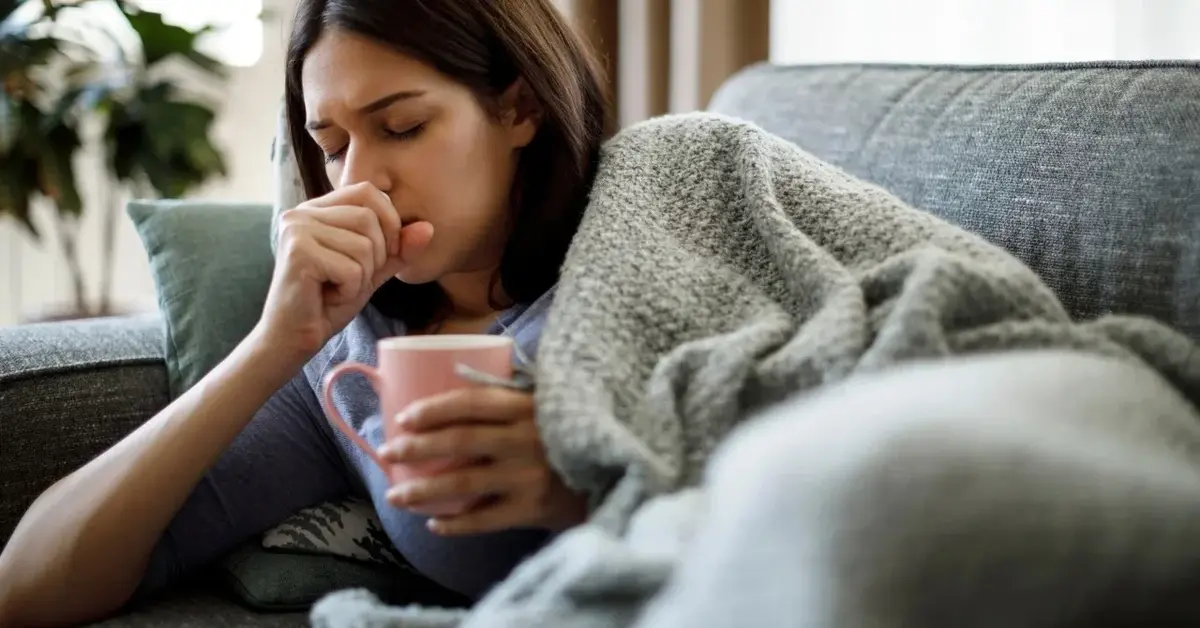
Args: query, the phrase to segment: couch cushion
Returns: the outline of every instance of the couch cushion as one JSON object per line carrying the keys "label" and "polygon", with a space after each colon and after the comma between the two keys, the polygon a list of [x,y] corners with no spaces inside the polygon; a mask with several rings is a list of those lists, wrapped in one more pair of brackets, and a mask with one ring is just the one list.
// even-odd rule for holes
{"label": "couch cushion", "polygon": [[897,65],[755,66],[734,77],[714,96],[710,109],[753,121],[858,176],[881,185],[917,207],[926,209],[1004,246],[1039,272],[1073,314],[1084,319],[1111,312],[1144,314],[1159,318],[1200,340],[1200,63],[1147,62],[996,67],[938,67]]}
{"label": "couch cushion", "polygon": [[215,583],[201,583],[194,586],[177,589],[148,605],[131,609],[116,617],[91,625],[95,628],[296,628],[310,626],[307,612],[267,613],[257,612],[231,602],[220,590]]}
{"label": "couch cushion", "polygon": [[161,321],[155,316],[41,324],[0,328],[0,500],[0,543],[6,543],[18,519],[38,495],[55,481],[79,467],[131,431],[167,404],[167,377],[163,361]]}

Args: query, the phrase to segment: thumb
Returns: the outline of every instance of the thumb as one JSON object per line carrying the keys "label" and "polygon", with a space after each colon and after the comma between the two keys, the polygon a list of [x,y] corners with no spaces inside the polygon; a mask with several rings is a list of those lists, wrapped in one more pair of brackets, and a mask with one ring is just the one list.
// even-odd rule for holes
{"label": "thumb", "polygon": [[407,263],[411,263],[425,248],[430,242],[434,234],[433,224],[422,220],[406,226],[400,231],[400,252],[399,257]]}
{"label": "thumb", "polygon": [[422,221],[405,226],[400,233],[400,255],[389,256],[385,264],[376,271],[374,279],[375,289],[383,285],[388,280],[398,274],[420,254],[433,238],[433,227],[431,223]]}

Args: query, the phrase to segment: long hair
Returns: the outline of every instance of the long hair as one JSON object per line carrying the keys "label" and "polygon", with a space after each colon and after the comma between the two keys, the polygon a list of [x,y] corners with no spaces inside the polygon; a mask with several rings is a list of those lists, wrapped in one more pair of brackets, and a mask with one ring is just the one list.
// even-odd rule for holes
{"label": "long hair", "polygon": [[[507,296],[519,304],[533,301],[554,284],[585,207],[598,162],[599,146],[612,129],[611,110],[599,61],[549,0],[301,0],[298,5],[287,53],[285,99],[289,131],[307,198],[316,198],[332,191],[321,150],[307,133],[301,75],[306,57],[325,29],[337,29],[367,37],[426,64],[470,89],[482,106],[493,111],[500,95],[519,78],[523,78],[543,109],[543,118],[536,136],[521,154],[511,195],[511,231],[496,278]],[[447,301],[438,284],[409,285],[392,278],[372,296],[371,302],[382,314],[402,320],[410,329],[428,326],[443,310]]]}

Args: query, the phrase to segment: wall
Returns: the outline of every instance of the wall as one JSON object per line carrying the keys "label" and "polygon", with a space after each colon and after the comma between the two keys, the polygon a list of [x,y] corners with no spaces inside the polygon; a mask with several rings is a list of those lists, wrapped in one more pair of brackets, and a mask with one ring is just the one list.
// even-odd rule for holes
{"label": "wall", "polygon": [[[275,16],[265,24],[264,52],[257,65],[232,70],[215,131],[217,140],[226,152],[230,176],[197,192],[194,196],[212,199],[271,201],[270,145],[274,135],[275,118],[283,84],[285,32],[295,0],[267,0],[266,6]],[[14,324],[31,315],[52,310],[71,299],[70,280],[60,256],[54,229],[45,207],[40,207],[38,222],[44,232],[42,241],[35,241],[8,219],[0,220],[0,325]],[[131,224],[122,211],[117,217],[119,224],[114,303],[128,310],[151,310],[155,308],[153,287],[144,252]],[[96,211],[86,214],[81,225],[81,252],[89,293],[93,299],[99,288],[100,240],[102,222]],[[84,154],[77,163],[83,189],[94,198],[101,188],[95,174],[97,154]]]}
{"label": "wall", "polygon": [[1104,59],[1200,58],[1200,0],[907,0],[900,2],[893,0],[772,0],[771,61],[784,63],[858,61],[895,61],[941,63],[1020,63],[1050,61],[1080,61]]}

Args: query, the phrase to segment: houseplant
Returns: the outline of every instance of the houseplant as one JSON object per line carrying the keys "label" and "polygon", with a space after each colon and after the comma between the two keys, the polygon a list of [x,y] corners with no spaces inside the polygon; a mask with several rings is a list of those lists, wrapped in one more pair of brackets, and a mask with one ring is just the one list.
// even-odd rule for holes
{"label": "houseplant", "polygon": [[[225,68],[195,46],[206,29],[192,30],[166,23],[161,14],[139,9],[136,2],[124,0],[0,0],[0,74],[5,88],[0,96],[0,216],[10,215],[46,245],[31,216],[36,203],[50,202],[61,249],[72,280],[73,301],[56,319],[112,314],[112,273],[117,219],[126,196],[176,198],[213,178],[225,175],[225,159],[211,138],[214,108],[186,85],[221,83]],[[80,218],[84,211],[103,212],[101,282],[98,302],[88,303],[79,248]],[[102,191],[82,193],[77,166],[101,169]],[[102,144],[102,163],[86,163],[80,152],[92,142]],[[109,11],[110,20],[95,19],[99,11]]]}

